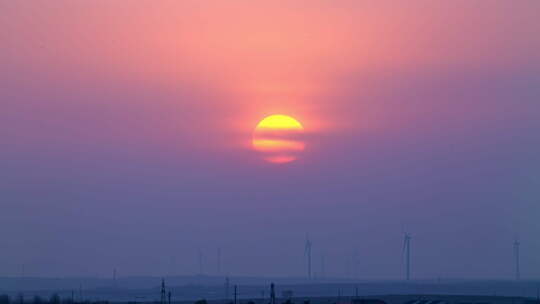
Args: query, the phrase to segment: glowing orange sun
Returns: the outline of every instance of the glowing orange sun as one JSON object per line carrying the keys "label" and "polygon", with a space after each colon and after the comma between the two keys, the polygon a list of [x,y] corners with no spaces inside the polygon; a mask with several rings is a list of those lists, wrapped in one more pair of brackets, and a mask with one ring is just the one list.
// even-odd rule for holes
{"label": "glowing orange sun", "polygon": [[305,149],[305,144],[301,139],[304,129],[301,123],[292,117],[285,115],[271,115],[259,122],[253,133],[252,145],[255,150],[261,153],[266,161],[273,163],[286,163],[291,162],[297,159],[299,153]]}

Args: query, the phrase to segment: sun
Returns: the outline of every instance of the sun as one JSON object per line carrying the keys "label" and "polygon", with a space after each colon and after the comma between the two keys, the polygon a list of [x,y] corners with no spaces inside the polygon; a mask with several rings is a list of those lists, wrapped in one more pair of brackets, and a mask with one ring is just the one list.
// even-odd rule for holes
{"label": "sun", "polygon": [[267,117],[260,121],[253,132],[252,145],[255,150],[262,154],[264,160],[273,163],[288,163],[296,160],[298,156],[305,148],[305,142],[301,139],[304,132],[304,126],[297,120],[290,116],[279,114],[275,114]]}

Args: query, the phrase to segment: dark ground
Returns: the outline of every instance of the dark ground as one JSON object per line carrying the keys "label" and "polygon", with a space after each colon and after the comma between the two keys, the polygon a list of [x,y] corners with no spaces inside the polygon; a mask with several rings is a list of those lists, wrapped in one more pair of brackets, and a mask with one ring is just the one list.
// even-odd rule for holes
{"label": "dark ground", "polygon": [[[484,303],[499,304],[521,304],[526,298],[536,299],[540,292],[540,281],[468,280],[450,280],[398,281],[376,281],[330,280],[322,281],[288,278],[248,278],[234,277],[230,279],[229,291],[227,296],[224,277],[165,277],[166,291],[171,293],[173,303],[186,301],[192,304],[194,300],[205,299],[213,303],[225,303],[225,299],[233,299],[234,284],[238,286],[238,297],[240,304],[246,304],[250,299],[257,304],[268,303],[270,283],[276,283],[276,297],[282,297],[283,292],[292,291],[295,304],[303,304],[305,299],[312,299],[311,304],[322,304],[342,302],[348,304],[354,296],[385,299],[388,304],[402,304],[407,300],[426,297],[438,299],[443,296],[451,304],[479,304]],[[116,280],[88,278],[0,278],[0,294],[7,294],[14,298],[23,295],[25,300],[30,300],[36,295],[47,299],[56,292],[62,299],[73,299],[77,302],[86,301],[103,301],[149,303],[159,301],[161,278],[153,277],[127,277]],[[482,299],[474,300],[473,296],[482,296]],[[390,295],[413,295],[411,296],[388,296]],[[281,304],[283,299],[276,303]]]}

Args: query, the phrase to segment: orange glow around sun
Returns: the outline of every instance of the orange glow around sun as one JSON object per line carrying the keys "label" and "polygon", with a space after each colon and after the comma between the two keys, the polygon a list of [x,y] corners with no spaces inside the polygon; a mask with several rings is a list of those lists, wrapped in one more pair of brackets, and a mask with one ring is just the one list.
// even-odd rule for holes
{"label": "orange glow around sun", "polygon": [[305,143],[301,140],[300,136],[304,131],[302,124],[292,117],[285,115],[271,115],[259,122],[253,133],[252,145],[254,149],[262,154],[264,160],[273,163],[288,163],[297,159],[299,153],[305,149]]}

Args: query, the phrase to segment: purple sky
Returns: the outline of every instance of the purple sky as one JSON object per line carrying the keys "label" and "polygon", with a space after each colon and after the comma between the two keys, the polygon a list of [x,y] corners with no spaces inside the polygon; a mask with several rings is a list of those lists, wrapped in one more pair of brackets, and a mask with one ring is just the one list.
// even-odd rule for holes
{"label": "purple sky", "polygon": [[[281,5],[261,4],[241,0],[211,5],[209,1],[112,2],[32,1],[0,1],[0,241],[0,276],[19,275],[23,263],[27,275],[46,276],[92,275],[108,277],[114,267],[122,275],[197,274],[197,249],[205,254],[205,274],[216,274],[216,248],[222,248],[223,272],[235,275],[296,276],[304,275],[303,244],[307,231],[313,241],[314,269],[319,274],[321,255],[325,256],[327,275],[378,279],[402,277],[401,250],[404,229],[412,234],[413,277],[512,278],[512,242],[517,235],[522,243],[522,277],[540,278],[540,25],[538,1],[288,1]],[[267,164],[247,145],[257,121],[274,112],[296,116],[310,133],[306,150],[296,162],[285,165]]]}

